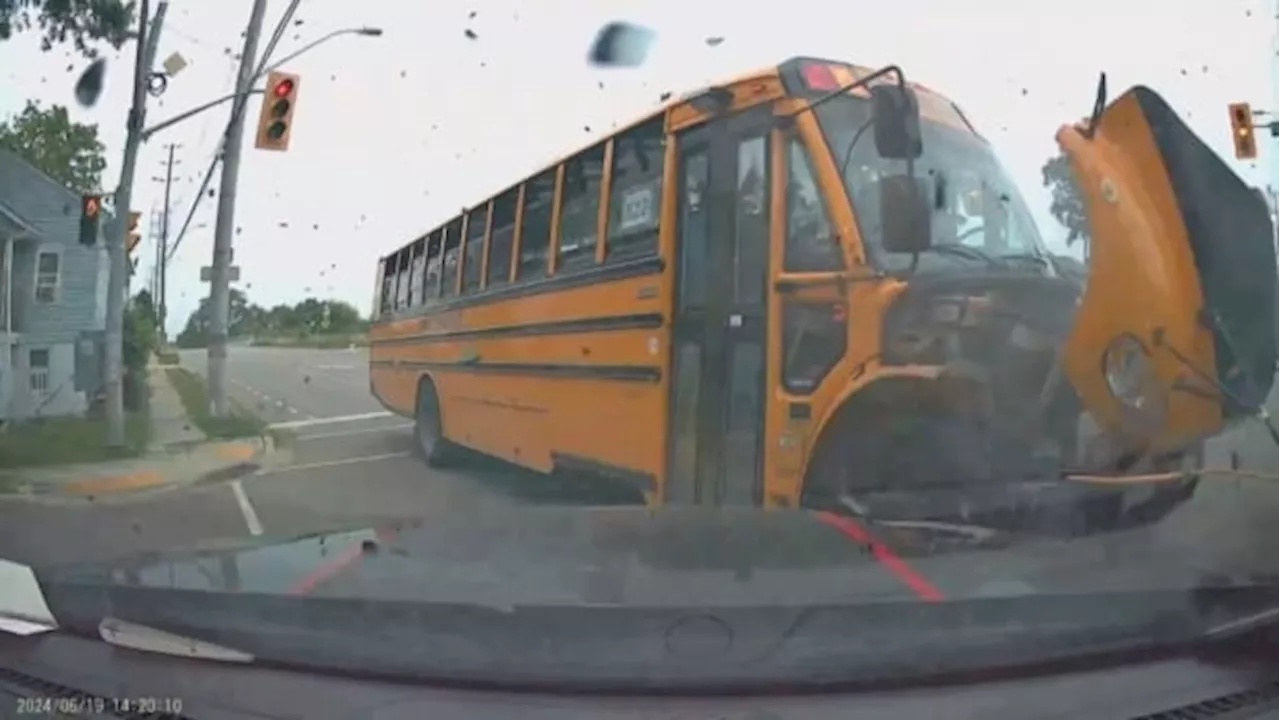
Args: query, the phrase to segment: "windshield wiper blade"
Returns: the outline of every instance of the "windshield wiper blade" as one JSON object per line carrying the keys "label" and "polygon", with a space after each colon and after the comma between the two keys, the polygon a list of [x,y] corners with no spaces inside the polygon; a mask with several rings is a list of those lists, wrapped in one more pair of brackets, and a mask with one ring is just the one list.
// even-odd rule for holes
{"label": "windshield wiper blade", "polygon": [[1276,624],[1280,616],[1280,608],[1269,608],[1264,610],[1212,626],[1203,633],[1202,639],[1212,639],[1236,636],[1245,633]]}
{"label": "windshield wiper blade", "polygon": [[999,256],[1001,260],[1007,263],[1014,262],[1032,262],[1045,269],[1049,269],[1054,268],[1054,264],[1051,259],[1040,253],[1029,252],[1023,253],[1013,253]]}
{"label": "windshield wiper blade", "polygon": [[931,245],[929,250],[940,254],[948,254],[985,263],[992,267],[1000,267],[1001,263],[999,259],[983,250],[969,246],[956,244],[944,244]]}
{"label": "windshield wiper blade", "polygon": [[113,618],[105,618],[99,624],[99,634],[105,642],[112,645],[145,652],[227,662],[252,663],[255,659],[252,654],[204,641]]}

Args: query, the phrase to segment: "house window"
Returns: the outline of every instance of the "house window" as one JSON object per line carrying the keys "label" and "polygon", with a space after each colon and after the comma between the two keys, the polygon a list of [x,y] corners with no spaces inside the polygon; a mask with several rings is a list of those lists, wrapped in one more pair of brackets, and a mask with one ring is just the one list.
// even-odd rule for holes
{"label": "house window", "polygon": [[31,349],[29,353],[29,367],[30,389],[33,394],[40,396],[46,395],[49,389],[50,353],[49,349]]}
{"label": "house window", "polygon": [[60,278],[60,255],[56,252],[41,251],[38,256],[35,289],[35,298],[37,302],[51,303],[56,301]]}

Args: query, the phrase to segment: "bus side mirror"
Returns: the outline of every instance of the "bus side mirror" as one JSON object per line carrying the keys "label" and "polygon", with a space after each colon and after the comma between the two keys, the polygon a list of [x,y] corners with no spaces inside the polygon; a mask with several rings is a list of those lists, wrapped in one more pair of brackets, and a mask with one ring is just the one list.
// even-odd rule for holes
{"label": "bus side mirror", "polygon": [[889,253],[917,253],[930,249],[932,242],[932,206],[927,179],[904,174],[883,176],[878,180],[879,206],[883,248]]}
{"label": "bus side mirror", "polygon": [[912,89],[894,84],[879,84],[870,87],[873,116],[874,141],[879,155],[887,159],[912,160],[922,155],[922,142],[918,99]]}

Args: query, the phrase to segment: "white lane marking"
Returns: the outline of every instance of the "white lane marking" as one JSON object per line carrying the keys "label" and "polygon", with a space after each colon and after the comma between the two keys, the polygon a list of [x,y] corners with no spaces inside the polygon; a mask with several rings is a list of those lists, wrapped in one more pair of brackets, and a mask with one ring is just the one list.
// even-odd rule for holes
{"label": "white lane marking", "polygon": [[388,425],[371,428],[365,428],[352,430],[315,434],[306,434],[297,436],[294,440],[295,442],[326,439],[376,433],[399,431],[413,428],[413,424],[409,423],[404,424]]}
{"label": "white lane marking", "polygon": [[378,411],[366,413],[350,415],[275,423],[269,426],[269,429],[290,429],[325,424],[330,424],[388,417],[393,415],[387,411]]}
{"label": "white lane marking", "polygon": [[345,364],[322,364],[315,367],[320,370],[333,371],[348,371],[355,370],[357,366]]}
{"label": "white lane marking", "polygon": [[255,477],[261,477],[303,471],[354,464],[374,462],[407,457],[413,453],[407,451],[389,453],[336,460],[287,466],[260,472]]}
{"label": "white lane marking", "polygon": [[241,480],[237,479],[230,483],[233,494],[241,511],[249,532],[254,536],[260,536],[263,532],[263,527],[243,487]]}

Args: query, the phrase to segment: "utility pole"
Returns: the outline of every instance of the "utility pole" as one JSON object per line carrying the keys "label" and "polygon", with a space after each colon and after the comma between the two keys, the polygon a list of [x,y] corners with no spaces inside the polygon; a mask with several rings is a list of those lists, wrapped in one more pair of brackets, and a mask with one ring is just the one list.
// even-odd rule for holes
{"label": "utility pole", "polygon": [[167,296],[167,258],[170,223],[171,188],[173,180],[174,155],[177,145],[171,142],[168,146],[168,155],[165,180],[164,201],[162,212],[161,232],[159,237],[160,257],[157,282],[157,316],[161,344],[166,344]]}
{"label": "utility pole", "polygon": [[149,0],[139,0],[138,34],[131,105],[127,119],[127,132],[119,184],[114,196],[114,221],[107,236],[109,265],[105,334],[106,446],[123,447],[125,443],[123,388],[123,324],[129,269],[125,238],[130,210],[132,188],[144,122],[148,83],[158,47],[158,42],[168,4],[167,0],[160,0],[154,19],[149,19]]}
{"label": "utility pole", "polygon": [[162,215],[160,210],[153,208],[150,213],[148,224],[148,238],[155,243],[154,253],[155,257],[151,273],[149,289],[154,302],[159,296],[159,274],[160,266],[163,261],[161,254],[162,248],[160,235],[162,223]]}
{"label": "utility pole", "polygon": [[231,117],[224,139],[212,265],[210,271],[210,331],[208,340],[207,363],[212,416],[225,417],[228,413],[226,368],[233,231],[237,180],[240,162],[246,105],[256,69],[257,48],[266,9],[266,0],[254,0],[242,50]]}

